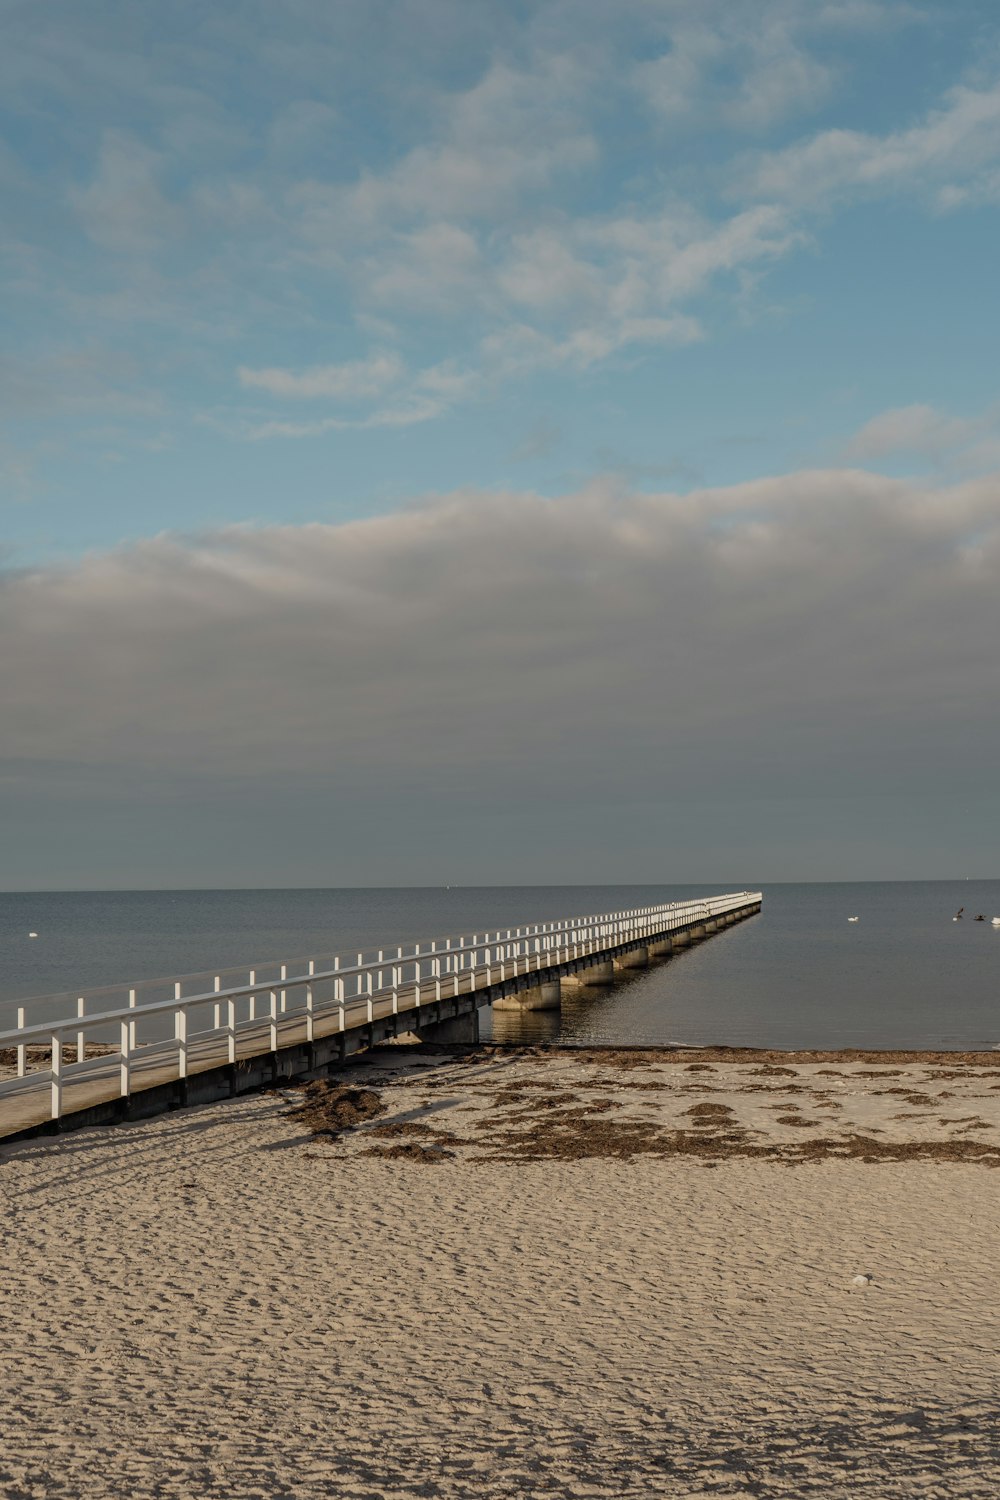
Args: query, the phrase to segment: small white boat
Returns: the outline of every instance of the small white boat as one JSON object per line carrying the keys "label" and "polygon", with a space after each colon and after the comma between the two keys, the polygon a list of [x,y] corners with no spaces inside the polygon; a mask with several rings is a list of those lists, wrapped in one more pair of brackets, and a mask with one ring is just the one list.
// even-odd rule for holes
{"label": "small white boat", "polygon": [[846,919],[851,923],[855,923],[860,920],[859,916],[850,916]]}
{"label": "small white boat", "polygon": [[992,920],[991,926],[1000,927],[1000,916],[995,916]]}

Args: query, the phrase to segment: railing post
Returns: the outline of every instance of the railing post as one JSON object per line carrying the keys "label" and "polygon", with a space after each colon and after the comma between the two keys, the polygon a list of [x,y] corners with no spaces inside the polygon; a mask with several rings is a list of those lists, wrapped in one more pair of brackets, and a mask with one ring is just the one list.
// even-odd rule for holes
{"label": "railing post", "polygon": [[50,1067],[51,1075],[51,1118],[56,1121],[61,1117],[62,1109],[62,1035],[58,1032],[52,1034]]}
{"label": "railing post", "polygon": [[[136,1022],[133,1018],[128,1021],[129,1027],[129,1052],[134,1051],[136,1046]],[[129,1009],[135,1009],[137,1005],[137,992],[135,988],[130,988],[129,993]]]}
{"label": "railing post", "polygon": [[[344,980],[340,977],[334,977],[334,998],[339,1010],[339,1030],[342,1034],[345,1030],[346,1016],[344,998]],[[339,970],[339,958],[334,958],[334,970]]]}
{"label": "railing post", "polygon": [[120,1022],[120,1097],[125,1097],[129,1094],[130,1078],[130,1032],[131,1024],[127,1019]]}
{"label": "railing post", "polygon": [[[85,1058],[85,1037],[84,1032],[81,1028],[77,1033],[76,1047],[77,1057],[77,1062],[83,1062]],[[80,1020],[85,1016],[85,997],[79,996],[77,1003],[77,1015]]]}
{"label": "railing post", "polygon": [[[305,1000],[306,1006],[306,1039],[310,1044],[314,1039],[314,1002],[313,987],[311,983],[306,986]],[[315,974],[315,960],[310,960],[308,966],[308,972],[310,976]]]}
{"label": "railing post", "polygon": [[[248,1017],[250,1021],[256,1020],[256,994],[252,993],[249,997],[248,1012]],[[252,968],[249,972],[249,981],[252,988],[256,983],[256,971]]]}
{"label": "railing post", "polygon": [[[178,1077],[182,1079],[188,1076],[187,1015],[186,1009],[182,1005],[175,1014],[175,1036],[178,1046]],[[181,987],[178,983],[175,988],[175,998],[179,999]]]}
{"label": "railing post", "polygon": [[234,998],[230,997],[227,1002],[227,1047],[228,1061],[231,1065],[236,1063],[236,1002]]}
{"label": "railing post", "polygon": [[[285,988],[282,988],[280,992],[280,1009],[282,1014],[286,1013],[287,1005],[287,996]],[[281,964],[280,977],[283,982],[287,977],[287,964]]]}
{"label": "railing post", "polygon": [[[23,1041],[17,1044],[17,1077],[24,1077],[26,1073],[26,1045]],[[17,1025],[19,1030],[23,1030],[25,1026],[25,1007],[19,1007],[17,1011]]]}
{"label": "railing post", "polygon": [[[213,1030],[218,1031],[221,1026],[221,1006],[220,1002],[215,1002],[213,1009]],[[221,989],[221,976],[217,975],[214,978],[214,989],[217,994]]]}
{"label": "railing post", "polygon": [[278,998],[276,990],[272,989],[269,993],[269,1032],[270,1050],[273,1052],[277,1050],[277,1013]]}

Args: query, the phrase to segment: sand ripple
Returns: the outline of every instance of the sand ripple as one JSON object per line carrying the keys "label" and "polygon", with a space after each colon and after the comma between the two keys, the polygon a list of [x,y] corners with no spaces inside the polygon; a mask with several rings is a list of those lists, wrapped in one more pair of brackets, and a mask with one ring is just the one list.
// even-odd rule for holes
{"label": "sand ripple", "polygon": [[[0,1488],[6,1500],[34,1497],[233,1497],[641,1497],[652,1496],[993,1497],[1000,1488],[1000,1326],[996,1310],[997,1178],[981,1166],[950,1160],[783,1162],[722,1154],[711,1172],[695,1154],[499,1161],[473,1125],[491,1114],[505,1130],[544,1131],[525,1094],[581,1096],[603,1075],[583,1063],[558,1077],[532,1058],[470,1067],[444,1059],[395,1083],[386,1064],[352,1073],[352,1082],[377,1089],[388,1110],[330,1143],[287,1114],[299,1099],[265,1096],[0,1150],[0,1205],[4,1209]],[[698,1101],[719,1103],[762,1134],[766,1096],[738,1091],[750,1077],[644,1066],[607,1082],[613,1114],[662,1122],[728,1120],[717,1112],[689,1113]],[[869,1129],[900,1100],[871,1092],[899,1082],[876,1078],[844,1085],[845,1112]],[[452,1155],[429,1171],[419,1160],[371,1156],[373,1148],[450,1139]],[[991,1081],[963,1078],[923,1084],[986,1094]],[[799,1073],[752,1079],[773,1086],[802,1081]],[[859,1270],[876,1277],[863,1291],[851,1283]],[[803,1134],[775,1124],[774,1139]],[[391,1131],[412,1122],[431,1131]]]}

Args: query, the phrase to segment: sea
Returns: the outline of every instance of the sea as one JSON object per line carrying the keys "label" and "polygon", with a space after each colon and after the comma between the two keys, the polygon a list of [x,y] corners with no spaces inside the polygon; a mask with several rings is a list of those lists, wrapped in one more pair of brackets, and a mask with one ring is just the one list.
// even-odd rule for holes
{"label": "sea", "polygon": [[[481,1013],[484,1033],[504,1042],[718,1045],[788,1048],[1000,1049],[1000,929],[990,922],[1000,911],[1000,880],[750,885],[764,891],[761,914],[606,988],[567,995],[559,1012]],[[27,1023],[73,1013],[77,995],[86,995],[88,1012],[99,1011],[102,988],[195,974],[242,976],[253,966],[336,954],[351,955],[405,943],[716,894],[743,887],[743,881],[716,885],[546,886],[435,888],[0,893],[0,1028],[14,1025],[18,1006],[25,1006]],[[144,985],[139,993],[157,997],[164,987]]]}

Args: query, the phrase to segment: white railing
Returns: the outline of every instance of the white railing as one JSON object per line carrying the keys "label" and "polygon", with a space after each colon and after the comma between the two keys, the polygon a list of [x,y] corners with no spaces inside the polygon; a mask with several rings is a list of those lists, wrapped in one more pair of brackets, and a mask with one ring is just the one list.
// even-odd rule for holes
{"label": "white railing", "polygon": [[[16,1052],[16,1076],[0,1081],[0,1098],[48,1078],[51,1090],[51,1119],[61,1118],[65,1083],[83,1076],[92,1063],[106,1067],[109,1056],[118,1058],[120,1096],[127,1096],[133,1089],[133,1069],[140,1063],[173,1061],[170,1077],[187,1078],[193,1050],[200,1048],[206,1066],[277,1050],[279,1039],[313,1041],[320,1025],[322,1036],[354,1029],[443,998],[484,991],[493,984],[648,940],[760,903],[760,892],[741,892],[717,897],[493,931],[380,950],[373,958],[359,953],[356,962],[303,960],[295,973],[291,964],[268,965],[277,972],[262,980],[250,969],[249,982],[225,987],[217,975],[211,988],[184,995],[185,980],[170,981],[172,997],[138,1005],[138,986],[128,988],[128,1006],[88,1012],[86,996],[77,997],[74,1014],[27,1025],[25,1007],[19,1007],[17,1028],[0,1033],[0,1047]],[[167,1023],[167,1038],[139,1041],[138,1028]],[[99,1057],[86,1057],[87,1032],[104,1032]],[[28,1071],[28,1048],[48,1054],[49,1067]],[[211,1021],[195,1031],[190,1024],[192,1017]]]}

